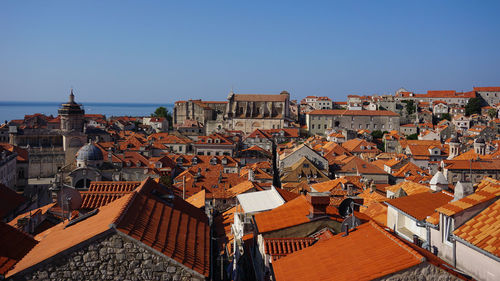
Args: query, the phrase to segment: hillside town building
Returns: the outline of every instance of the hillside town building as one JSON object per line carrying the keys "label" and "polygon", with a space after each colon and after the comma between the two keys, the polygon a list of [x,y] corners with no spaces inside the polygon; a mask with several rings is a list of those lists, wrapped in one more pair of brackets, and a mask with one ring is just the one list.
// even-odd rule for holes
{"label": "hillside town building", "polygon": [[[394,95],[348,95],[344,101],[333,101],[329,96],[310,96],[294,100],[286,90],[278,94],[242,94],[231,92],[225,101],[188,100],[174,103],[171,128],[167,116],[115,116],[108,118],[101,114],[86,114],[83,105],[77,103],[72,90],[68,102],[62,104],[56,117],[39,114],[25,115],[25,119],[8,121],[0,127],[0,235],[7,238],[0,245],[0,279],[17,280],[104,280],[249,280],[496,280],[500,278],[499,228],[500,170],[499,92],[497,87],[474,87],[471,92],[435,91],[419,94],[402,88]],[[483,104],[471,114],[465,109],[470,98],[480,98]]]}

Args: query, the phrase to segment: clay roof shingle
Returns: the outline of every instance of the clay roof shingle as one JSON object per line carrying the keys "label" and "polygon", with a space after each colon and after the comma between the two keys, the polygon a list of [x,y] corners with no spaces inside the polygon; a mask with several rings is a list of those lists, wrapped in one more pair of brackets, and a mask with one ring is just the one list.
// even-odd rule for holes
{"label": "clay roof shingle", "polygon": [[318,242],[311,246],[288,255],[273,262],[273,268],[277,280],[371,280],[392,274],[419,264],[425,260],[423,256],[390,234],[373,222],[369,222],[360,226],[347,236],[337,235],[330,239]]}
{"label": "clay roof shingle", "polygon": [[500,258],[500,200],[498,200],[486,208],[477,215],[471,219],[454,231],[455,235],[471,244],[484,250]]}
{"label": "clay roof shingle", "polygon": [[424,192],[411,195],[390,200],[385,203],[397,209],[418,220],[422,220],[426,218],[434,213],[436,208],[446,204],[452,200],[453,200],[453,196],[442,192],[433,193],[429,192]]}
{"label": "clay roof shingle", "polygon": [[37,241],[27,234],[3,222],[0,222],[0,237],[2,238],[0,242],[0,275],[4,275],[36,245]]}

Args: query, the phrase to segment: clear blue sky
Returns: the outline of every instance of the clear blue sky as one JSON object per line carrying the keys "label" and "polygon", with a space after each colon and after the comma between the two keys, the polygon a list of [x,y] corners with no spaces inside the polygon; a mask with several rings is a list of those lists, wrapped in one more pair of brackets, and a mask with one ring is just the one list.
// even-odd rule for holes
{"label": "clear blue sky", "polygon": [[0,1],[0,101],[66,101],[70,86],[74,88],[79,102],[171,102],[181,99],[196,98],[224,100],[231,88],[240,93],[277,93],[287,89],[295,99],[309,95],[326,95],[336,100],[344,100],[347,94],[392,93],[400,87],[419,92],[444,89],[469,90],[474,86],[500,86],[500,1],[208,1],[62,1]]}

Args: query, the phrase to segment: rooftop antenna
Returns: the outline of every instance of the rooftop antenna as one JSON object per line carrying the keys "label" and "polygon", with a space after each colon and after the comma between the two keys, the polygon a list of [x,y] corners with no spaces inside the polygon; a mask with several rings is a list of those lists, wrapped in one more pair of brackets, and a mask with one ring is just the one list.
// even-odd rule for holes
{"label": "rooftop antenna", "polygon": [[341,203],[338,208],[339,212],[340,215],[345,218],[341,225],[341,232],[345,232],[345,234],[341,236],[344,237],[348,235],[350,229],[354,229],[358,226],[361,225],[361,221],[356,217],[354,215],[354,205],[363,206],[363,205],[354,202],[354,200],[350,198],[345,198]]}

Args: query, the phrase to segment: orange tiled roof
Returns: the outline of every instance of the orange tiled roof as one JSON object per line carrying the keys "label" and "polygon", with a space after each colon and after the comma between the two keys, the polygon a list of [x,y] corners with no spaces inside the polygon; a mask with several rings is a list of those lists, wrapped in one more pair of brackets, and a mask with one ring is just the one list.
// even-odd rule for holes
{"label": "orange tiled roof", "polygon": [[209,259],[210,239],[208,221],[206,215],[200,210],[177,197],[173,201],[172,206],[155,199],[152,197],[134,193],[135,196],[132,198],[125,211],[116,224],[116,229],[145,244],[186,266],[205,276],[209,276]]}
{"label": "orange tiled roof", "polygon": [[104,206],[113,201],[125,195],[130,193],[136,189],[142,182],[136,181],[98,181],[96,182],[91,182],[90,186],[88,191],[82,192],[82,204],[81,209],[95,209]]}
{"label": "orange tiled roof", "polygon": [[37,244],[37,241],[27,234],[5,223],[0,221],[0,238],[1,236],[0,245],[0,276],[5,274],[20,260]]}
{"label": "orange tiled roof", "polygon": [[51,208],[55,206],[56,204],[56,202],[54,202],[46,205],[29,211],[19,215],[15,218],[11,220],[8,224],[14,227],[16,227],[18,223],[18,220],[23,218],[25,217],[29,217],[31,214],[32,216],[40,212],[41,215],[45,214]]}
{"label": "orange tiled roof", "polygon": [[285,256],[294,252],[310,246],[317,240],[311,237],[306,237],[304,238],[264,238],[265,253],[272,257],[273,261],[277,260]]}
{"label": "orange tiled roof", "polygon": [[[259,232],[263,233],[285,228],[309,222],[311,221],[307,216],[310,212],[310,205],[305,196],[302,195],[272,210],[271,210],[253,215]],[[337,221],[342,221],[341,217],[340,217],[336,208],[329,206],[327,209],[327,213],[330,218]]]}
{"label": "orange tiled roof", "polygon": [[318,242],[314,245],[283,257],[272,263],[276,280],[367,280],[371,280],[404,270],[419,264],[425,260],[423,256],[380,227],[374,221],[360,226],[347,236],[337,235],[330,239]]}
{"label": "orange tiled roof", "polygon": [[398,184],[386,187],[386,191],[390,191],[394,193],[396,193],[401,187],[405,191],[407,195],[410,195],[419,193],[430,192],[431,190],[430,188],[424,185],[420,184],[410,181],[399,182]]}
{"label": "orange tiled roof", "polygon": [[496,171],[500,170],[500,159],[483,159],[479,161],[461,160],[456,160],[452,159],[454,160],[444,160],[446,170],[496,170]]}
{"label": "orange tiled roof", "polygon": [[174,197],[169,204],[157,198],[151,192],[157,183],[147,178],[137,190],[118,199],[100,208],[98,213],[84,220],[66,228],[67,223],[61,223],[38,235],[40,242],[8,273],[8,277],[27,269],[47,259],[85,242],[92,238],[114,229],[123,233],[147,245],[205,276],[208,276],[209,266],[209,230],[207,217],[202,211],[194,207],[178,197]]}
{"label": "orange tiled roof", "polygon": [[429,192],[425,192],[406,196],[390,200],[385,203],[396,208],[414,218],[418,220],[422,220],[433,214],[436,208],[444,205],[453,200],[454,197],[442,192],[433,193]]}
{"label": "orange tiled roof", "polygon": [[473,87],[474,91],[481,92],[500,92],[500,87]]}
{"label": "orange tiled roof", "polygon": [[187,202],[196,207],[199,208],[205,207],[206,194],[206,190],[202,190],[186,199],[186,203]]}
{"label": "orange tiled roof", "polygon": [[500,200],[498,200],[486,208],[477,215],[471,219],[454,231],[454,234],[461,239],[494,255],[500,258]]}
{"label": "orange tiled roof", "polygon": [[380,151],[377,147],[375,143],[369,142],[365,140],[355,138],[357,139],[352,139],[345,142],[341,144],[342,147],[351,152],[355,152],[359,153],[364,152],[370,152],[379,153]]}
{"label": "orange tiled roof", "polygon": [[500,196],[500,181],[487,177],[480,182],[477,187],[476,192],[461,199],[456,201],[451,202],[447,204],[436,209],[436,211],[440,212],[447,216],[452,216],[465,210],[484,202],[491,200]]}
{"label": "orange tiled roof", "polygon": [[351,156],[353,157],[346,158],[343,162],[343,164],[340,169],[339,172],[344,173],[350,173],[371,174],[380,174],[387,175],[387,173],[382,169],[356,156]]}
{"label": "orange tiled roof", "polygon": [[288,95],[274,94],[235,94],[234,96],[234,100],[237,101],[265,101],[272,102],[270,101],[279,102],[284,102],[288,97]]}
{"label": "orange tiled roof", "polygon": [[133,194],[129,194],[99,209],[99,212],[95,215],[90,217],[85,220],[65,229],[65,224],[61,223],[43,232],[36,237],[41,240],[35,247],[6,275],[9,276],[31,267],[70,248],[101,234],[109,229],[109,225],[115,221],[127,205],[131,199]]}

